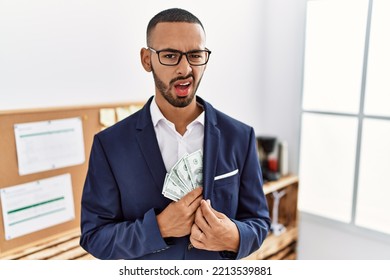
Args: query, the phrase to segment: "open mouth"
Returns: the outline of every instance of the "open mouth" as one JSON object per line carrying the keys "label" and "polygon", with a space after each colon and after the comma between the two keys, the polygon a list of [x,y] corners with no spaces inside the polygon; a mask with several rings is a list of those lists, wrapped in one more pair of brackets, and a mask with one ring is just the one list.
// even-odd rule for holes
{"label": "open mouth", "polygon": [[191,86],[191,82],[190,81],[187,81],[183,82],[179,82],[175,83],[174,87],[175,89],[176,94],[180,97],[184,97],[188,95],[189,94],[189,90]]}

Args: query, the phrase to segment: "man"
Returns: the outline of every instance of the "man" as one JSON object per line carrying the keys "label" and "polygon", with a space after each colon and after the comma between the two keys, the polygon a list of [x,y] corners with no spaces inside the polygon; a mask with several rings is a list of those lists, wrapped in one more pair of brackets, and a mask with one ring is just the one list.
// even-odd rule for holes
{"label": "man", "polygon": [[[108,259],[238,259],[245,257],[260,247],[268,232],[270,223],[268,209],[262,187],[262,178],[256,150],[255,134],[252,128],[219,112],[208,103],[195,95],[211,53],[206,47],[205,31],[199,19],[187,11],[180,9],[170,9],[161,12],[150,20],[147,30],[147,48],[141,49],[141,62],[146,71],[153,73],[155,84],[155,94],[140,111],[95,136],[89,163],[89,168],[83,192],[81,220],[81,246],[97,258]],[[165,176],[185,154],[191,154],[199,150],[203,151],[203,186],[197,186],[175,202],[162,194]]]}

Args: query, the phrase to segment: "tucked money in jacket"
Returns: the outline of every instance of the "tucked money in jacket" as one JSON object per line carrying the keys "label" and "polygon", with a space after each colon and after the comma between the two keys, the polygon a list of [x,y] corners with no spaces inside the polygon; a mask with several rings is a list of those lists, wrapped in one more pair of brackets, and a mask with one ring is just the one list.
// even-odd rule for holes
{"label": "tucked money in jacket", "polygon": [[218,211],[222,212],[236,224],[241,238],[238,253],[199,250],[190,246],[189,236],[177,238],[162,238],[155,217],[172,201],[161,194],[167,172],[162,158],[151,119],[150,110],[151,97],[144,107],[136,113],[95,135],[90,155],[88,171],[82,197],[81,222],[81,246],[97,258],[106,259],[239,259],[247,256],[259,248],[267,235],[270,223],[268,208],[262,187],[262,176],[256,148],[256,139],[253,128],[234,119],[217,110],[198,96],[197,101],[203,106],[205,113],[205,124],[203,152],[203,197],[211,201],[211,205]]}

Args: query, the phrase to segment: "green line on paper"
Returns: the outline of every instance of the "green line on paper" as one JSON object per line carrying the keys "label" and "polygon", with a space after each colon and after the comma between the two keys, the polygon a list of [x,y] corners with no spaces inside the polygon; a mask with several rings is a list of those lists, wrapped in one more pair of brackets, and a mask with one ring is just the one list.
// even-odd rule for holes
{"label": "green line on paper", "polygon": [[29,134],[20,135],[20,138],[29,137],[37,136],[48,135],[54,134],[65,133],[74,131],[74,129],[62,129],[64,130],[49,131],[37,133],[33,133]]}
{"label": "green line on paper", "polygon": [[58,209],[48,212],[38,215],[31,217],[21,220],[14,222],[9,224],[9,226],[13,226],[13,225],[17,224],[30,220],[38,218],[44,216],[52,214],[58,212],[63,211],[67,208],[64,207],[59,209]]}
{"label": "green line on paper", "polygon": [[31,208],[40,206],[46,204],[54,202],[61,200],[63,200],[66,198],[63,196],[61,197],[60,197],[49,200],[34,204],[30,205],[20,208],[12,210],[7,212],[7,214],[10,214],[21,211]]}

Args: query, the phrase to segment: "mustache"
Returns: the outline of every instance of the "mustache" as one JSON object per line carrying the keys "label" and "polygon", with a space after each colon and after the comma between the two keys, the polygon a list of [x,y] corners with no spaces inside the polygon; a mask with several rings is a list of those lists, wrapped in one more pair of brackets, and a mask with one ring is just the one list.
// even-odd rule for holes
{"label": "mustache", "polygon": [[186,76],[180,76],[175,78],[171,80],[169,84],[172,85],[177,81],[182,80],[189,79],[187,78],[192,78],[194,81],[194,77],[193,74],[190,74]]}

